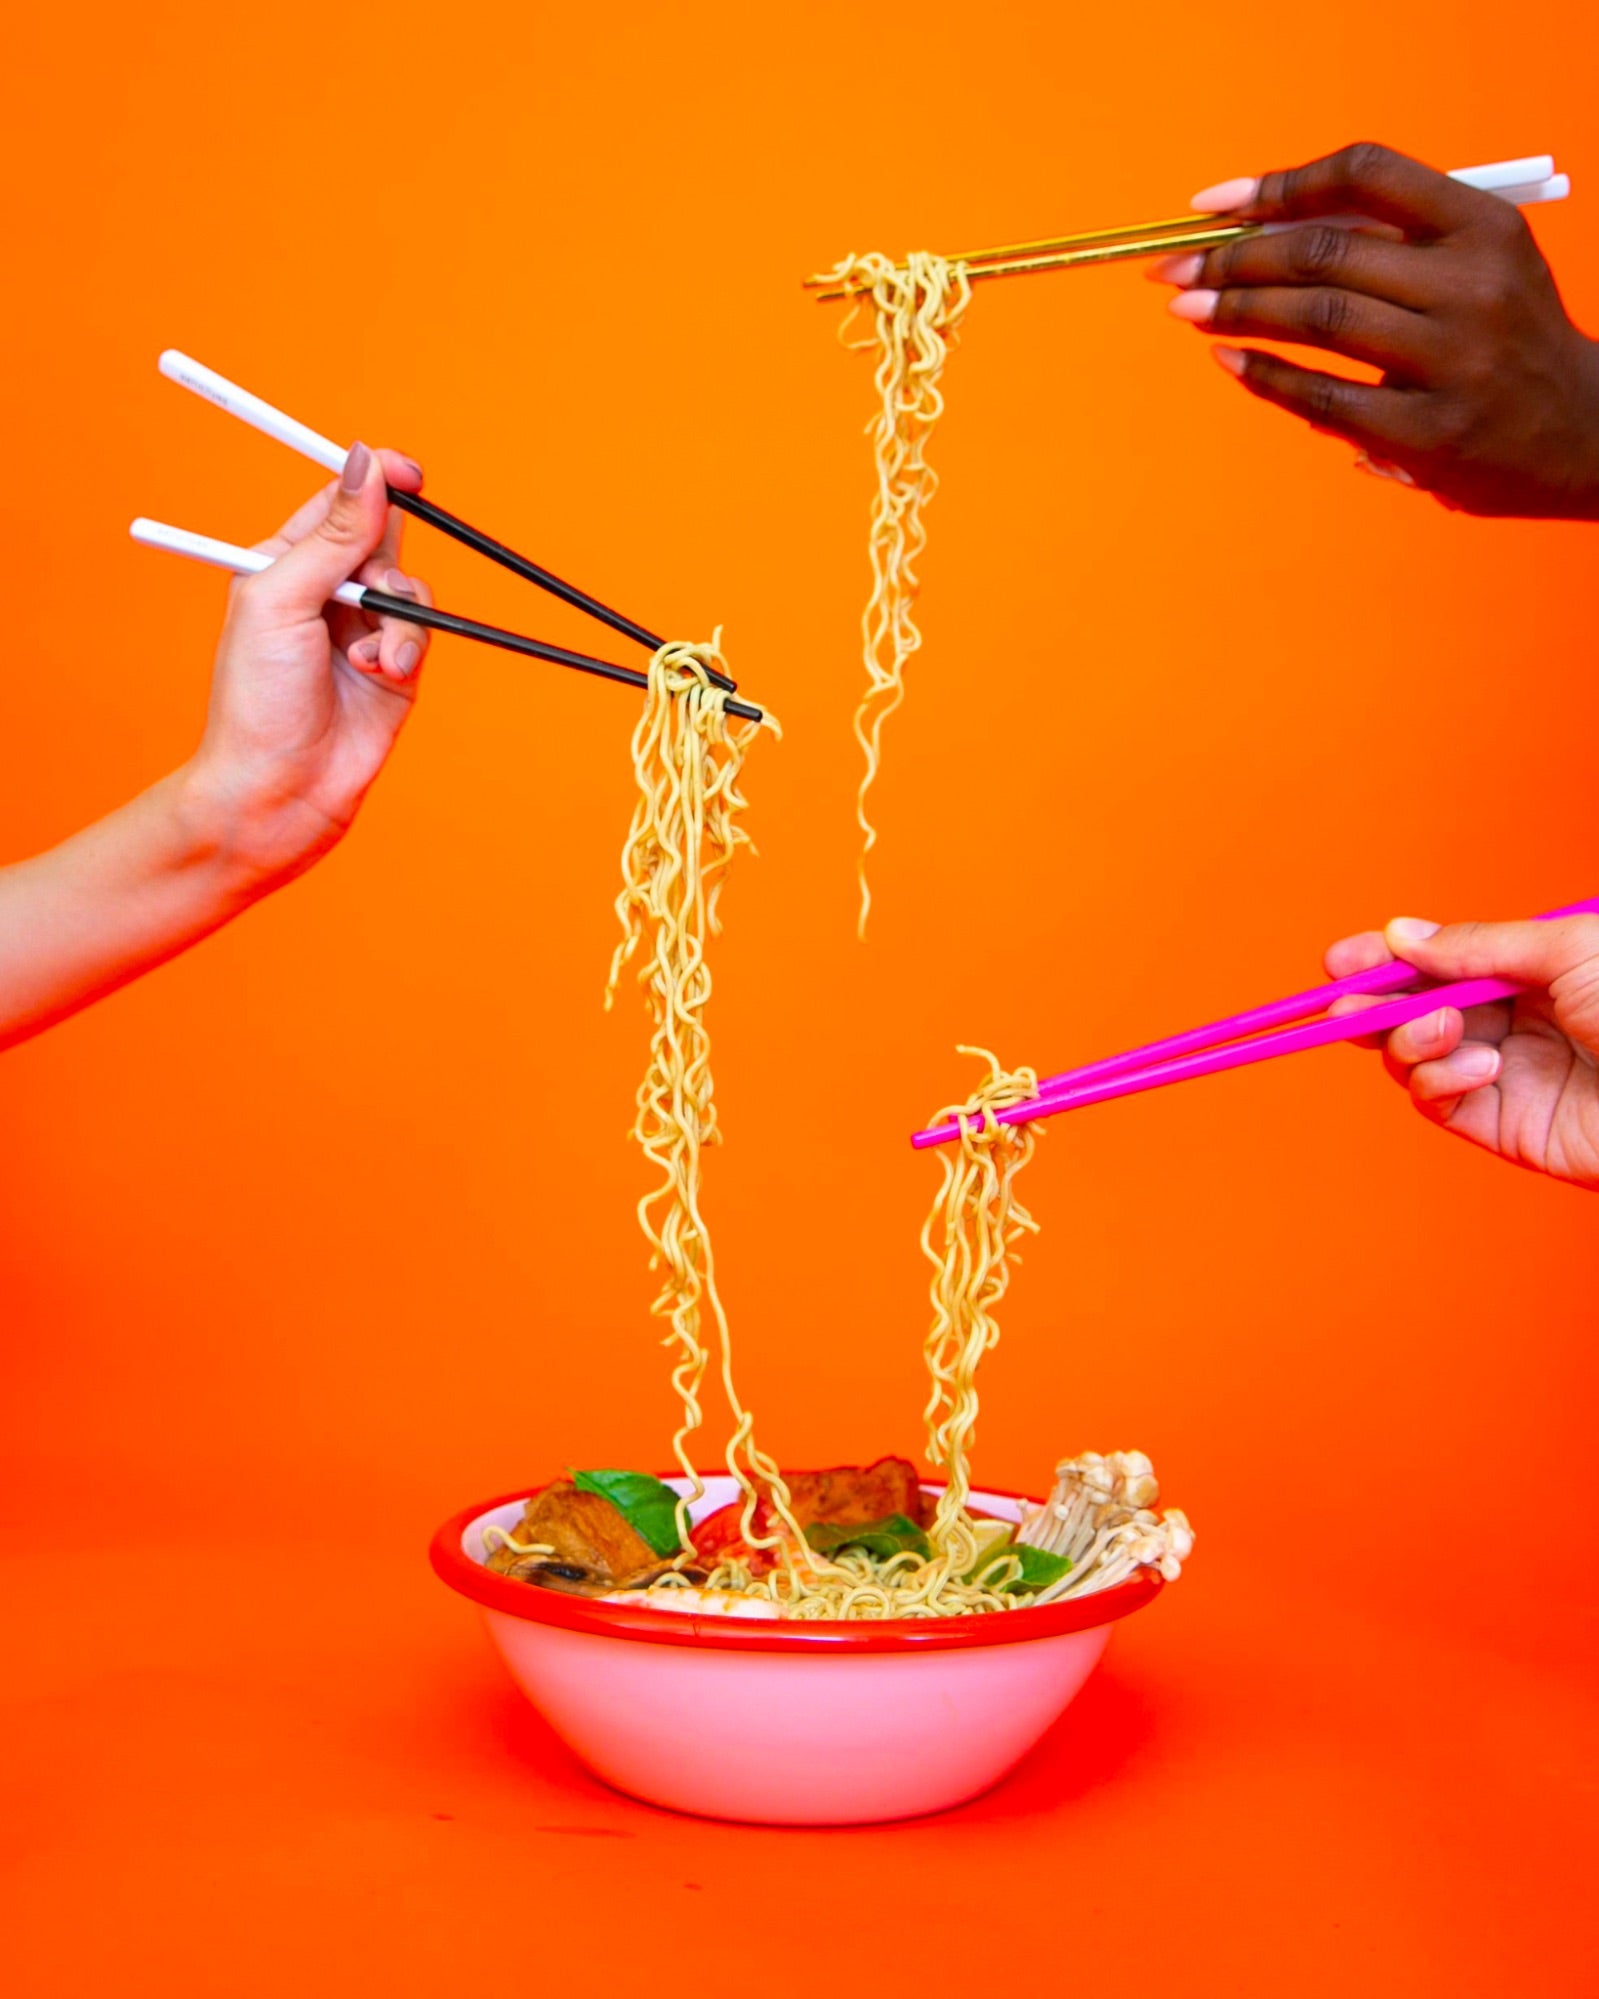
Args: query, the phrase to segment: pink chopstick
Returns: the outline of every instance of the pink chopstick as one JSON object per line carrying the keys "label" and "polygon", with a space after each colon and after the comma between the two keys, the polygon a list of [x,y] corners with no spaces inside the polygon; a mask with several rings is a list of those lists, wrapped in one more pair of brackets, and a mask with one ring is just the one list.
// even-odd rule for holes
{"label": "pink chopstick", "polygon": [[[999,1123],[1014,1124],[1314,1048],[1389,1030],[1445,1006],[1465,1008],[1516,995],[1523,988],[1510,980],[1479,980],[1424,987],[1368,1009],[1274,1033],[1261,1031],[1322,1014],[1337,999],[1352,995],[1376,996],[1415,984],[1423,976],[1403,961],[1394,961],[1157,1042],[1040,1080],[1038,1097],[996,1114]],[[959,1134],[959,1124],[953,1121],[913,1134],[912,1143],[919,1149],[954,1140]],[[1545,913],[1541,920],[1599,912],[1598,896]]]}

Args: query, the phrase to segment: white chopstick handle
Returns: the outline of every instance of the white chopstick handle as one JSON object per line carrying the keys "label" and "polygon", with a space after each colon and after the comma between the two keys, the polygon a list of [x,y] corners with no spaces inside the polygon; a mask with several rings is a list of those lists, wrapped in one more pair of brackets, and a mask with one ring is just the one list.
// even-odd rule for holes
{"label": "white chopstick handle", "polygon": [[[257,574],[271,567],[275,559],[261,551],[250,549],[141,517],[132,522],[129,535],[141,544],[239,574]],[[333,600],[358,608],[364,601],[364,586],[347,581],[333,593]]]}
{"label": "white chopstick handle", "polygon": [[1518,196],[1527,189],[1549,181],[1555,174],[1554,157],[1545,155],[1465,168],[1451,171],[1450,177],[1485,192],[1506,192],[1514,189]]}
{"label": "white chopstick handle", "polygon": [[1553,175],[1542,182],[1501,190],[1489,190],[1519,207],[1564,200],[1570,196],[1571,184],[1569,176],[1563,173]]}
{"label": "white chopstick handle", "polygon": [[[1522,207],[1566,199],[1571,191],[1568,175],[1559,174],[1535,183],[1498,185],[1480,189],[1511,205]],[[1348,229],[1372,228],[1371,218],[1351,214],[1317,218],[1322,225]],[[1305,226],[1303,221],[1283,221],[1263,225],[1260,234],[1286,233]],[[1469,173],[1490,173],[1494,169],[1463,170],[1448,177],[1474,185],[1467,178]],[[1528,162],[1512,162],[1507,164],[1518,167],[1543,165],[1544,161],[1535,160]]]}
{"label": "white chopstick handle", "polygon": [[159,367],[163,375],[225,411],[335,473],[342,470],[348,451],[178,350],[168,350],[160,356]]}

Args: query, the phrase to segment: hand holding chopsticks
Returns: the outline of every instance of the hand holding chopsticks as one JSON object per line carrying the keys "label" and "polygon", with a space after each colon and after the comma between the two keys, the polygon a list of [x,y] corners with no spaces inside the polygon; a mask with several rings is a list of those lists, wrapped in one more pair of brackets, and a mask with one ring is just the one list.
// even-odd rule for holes
{"label": "hand holding chopsticks", "polygon": [[[1551,1077],[1557,1086],[1544,1126],[1557,1129],[1561,1097],[1574,1075],[1581,1088],[1570,1098],[1577,1128],[1560,1131],[1560,1146],[1535,1158],[1529,1136],[1494,1133],[1496,1150],[1588,1184],[1599,1180],[1599,924],[1561,919],[1599,917],[1599,898],[1591,898],[1523,924],[1464,926],[1409,941],[1410,958],[1399,960],[1368,938],[1354,952],[1373,960],[1324,985],[1041,1080],[1037,1097],[997,1114],[1001,1123],[1022,1123],[1288,1054],[1404,1028],[1408,1024],[1508,1000],[1521,1000],[1515,1021],[1505,1009],[1498,1038],[1504,1077],[1521,1085],[1523,1102]],[[1464,1135],[1488,1144],[1488,1106],[1472,1114],[1455,1113]],[[1454,1094],[1462,1099],[1501,1073],[1491,1064],[1478,1076],[1456,1075]],[[918,1148],[950,1141],[960,1134],[954,1123],[914,1134]],[[1450,1078],[1431,1077],[1442,1093],[1428,1103],[1450,1102]],[[1438,1030],[1447,1056],[1458,1043],[1459,1033]],[[1372,1002],[1358,1011],[1329,1012],[1356,999]]]}
{"label": "hand holding chopsticks", "polygon": [[[402,598],[350,581],[335,590],[333,601],[361,609],[373,615],[402,618],[425,629],[458,636],[645,690],[649,683],[644,673]],[[130,535],[141,544],[239,574],[259,574],[273,565],[271,556],[143,517],[130,524]],[[725,704],[728,714],[759,722],[763,712],[747,703],[730,697]]]}
{"label": "hand holding chopsticks", "polygon": [[[1180,287],[1170,311],[1205,335],[1220,338],[1214,357],[1251,392],[1356,446],[1363,469],[1385,472],[1471,514],[1592,519],[1599,511],[1599,348],[1572,324],[1536,239],[1505,203],[1517,190],[1467,184],[1379,146],[1356,146],[1292,170],[1218,186],[1195,199],[1255,225],[1253,233],[1170,259],[1150,274]],[[1376,382],[1316,369],[1279,353],[1230,343],[1256,338],[1318,349],[1382,371]],[[1328,217],[1353,207],[1384,225],[1382,234],[1328,228]],[[1502,176],[1553,166],[1541,160],[1507,163]],[[1542,199],[1565,190],[1565,176],[1551,176]]]}
{"label": "hand holding chopsticks", "polygon": [[[1282,225],[1269,220],[1226,216],[1225,208],[1245,206],[1241,200],[1162,219],[973,250],[940,253],[950,262],[963,264],[973,281],[1191,251],[1266,232]],[[1519,207],[1564,199],[1570,193],[1569,177],[1555,172],[1553,157],[1545,155],[1454,171],[1449,177]],[[1347,214],[1324,208],[1323,219],[1349,229],[1374,219],[1365,208]],[[819,302],[848,297],[847,289],[829,285],[825,279],[806,279]],[[1230,188],[1243,191],[1260,183],[1229,183]]]}
{"label": "hand holding chopsticks", "polygon": [[[663,643],[652,632],[413,491],[390,482],[387,496],[392,505],[432,526],[653,652]],[[382,615],[401,615],[428,629],[463,637],[641,689],[649,685],[645,673],[448,612],[391,599],[379,590],[347,584],[339,599]],[[343,447],[175,349],[160,356],[162,374],[242,421],[336,473],[348,457]],[[133,524],[132,533],[142,543],[241,573],[258,572],[264,565],[253,552],[216,539],[142,518]],[[746,702],[728,700],[727,713],[759,723],[763,711]],[[731,694],[737,683],[713,669],[708,676],[715,685]]]}

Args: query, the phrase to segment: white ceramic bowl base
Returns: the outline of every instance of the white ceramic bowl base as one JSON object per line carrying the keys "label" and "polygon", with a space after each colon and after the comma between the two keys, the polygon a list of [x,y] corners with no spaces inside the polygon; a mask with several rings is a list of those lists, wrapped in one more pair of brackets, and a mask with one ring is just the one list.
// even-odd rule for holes
{"label": "white ceramic bowl base", "polygon": [[[464,1511],[440,1526],[431,1555],[441,1579],[480,1606],[493,1641],[517,1684],[577,1756],[607,1784],[651,1803],[697,1815],[768,1824],[848,1824],[914,1817],[955,1806],[991,1787],[1021,1760],[1069,1704],[1105,1650],[1112,1624],[1159,1595],[1160,1578],[1149,1571],[1099,1594],[973,1619],[806,1624],[614,1605],[512,1582],[485,1569],[485,1528],[514,1529],[524,1501],[515,1496]],[[717,1474],[691,1512],[697,1520],[738,1495],[733,1479]],[[975,1491],[972,1503],[1000,1518],[1019,1519],[1023,1502],[1017,1495]]]}
{"label": "white ceramic bowl base", "polygon": [[605,1783],[648,1802],[701,1816],[775,1824],[845,1824],[908,1818],[952,1807],[988,1789],[1016,1765],[1072,1700],[1107,1647],[1109,1624],[1024,1643],[961,1651],[823,1657],[725,1651],[613,1641],[484,1610],[490,1634],[514,1679],[576,1755]]}

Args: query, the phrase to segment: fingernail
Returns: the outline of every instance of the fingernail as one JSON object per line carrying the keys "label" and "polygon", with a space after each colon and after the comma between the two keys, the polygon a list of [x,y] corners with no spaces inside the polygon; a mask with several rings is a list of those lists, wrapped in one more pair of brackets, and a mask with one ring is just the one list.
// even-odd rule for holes
{"label": "fingernail", "polygon": [[403,458],[402,462],[409,471],[414,474],[420,484],[424,477],[423,469],[417,462],[408,458]]}
{"label": "fingernail", "polygon": [[417,595],[416,586],[405,573],[397,569],[391,569],[385,577],[384,588],[389,594],[413,597]]}
{"label": "fingernail", "polygon": [[420,649],[417,643],[408,640],[400,646],[395,657],[396,671],[403,677],[408,677],[414,670],[421,656]]}
{"label": "fingernail", "polygon": [[1217,290],[1199,289],[1180,292],[1168,302],[1168,311],[1179,320],[1199,324],[1208,322],[1213,318],[1219,297]]}
{"label": "fingernail", "polygon": [[1416,1025],[1417,1038],[1426,1044],[1442,1040],[1449,1023],[1448,1009],[1440,1009],[1424,1017]]}
{"label": "fingernail", "polygon": [[380,643],[377,637],[373,636],[358,641],[350,647],[348,657],[354,663],[364,668],[375,664],[379,655]]}
{"label": "fingernail", "polygon": [[1240,378],[1244,375],[1248,362],[1248,351],[1224,345],[1216,345],[1209,350],[1217,364],[1235,378]]}
{"label": "fingernail", "polygon": [[365,483],[372,455],[364,443],[357,441],[349,449],[340,477],[340,487],[346,493],[352,494],[361,490]]}
{"label": "fingernail", "polygon": [[1371,456],[1367,451],[1361,451],[1354,462],[1357,470],[1373,477],[1410,486],[1416,484],[1413,476],[1402,468],[1389,461]]}
{"label": "fingernail", "polygon": [[1402,917],[1392,920],[1387,927],[1387,935],[1391,943],[1412,944],[1424,942],[1438,933],[1441,926],[1428,920]]}
{"label": "fingernail", "polygon": [[1449,1063],[1454,1074],[1462,1078],[1475,1081],[1486,1080],[1498,1071],[1500,1064],[1499,1052],[1493,1048],[1477,1046],[1461,1048]]}
{"label": "fingernail", "polygon": [[1147,269],[1145,274],[1151,281],[1185,287],[1193,286],[1200,274],[1205,260],[1202,253],[1194,252],[1161,259]]}
{"label": "fingernail", "polygon": [[1209,213],[1229,211],[1247,206],[1255,200],[1259,187],[1259,178],[1234,178],[1202,189],[1191,198],[1190,207],[1194,212]]}

